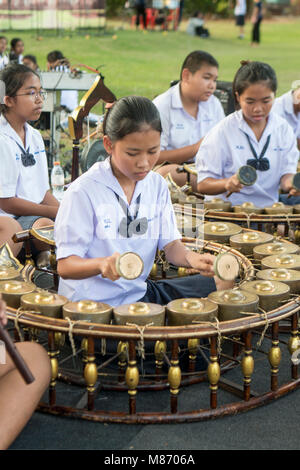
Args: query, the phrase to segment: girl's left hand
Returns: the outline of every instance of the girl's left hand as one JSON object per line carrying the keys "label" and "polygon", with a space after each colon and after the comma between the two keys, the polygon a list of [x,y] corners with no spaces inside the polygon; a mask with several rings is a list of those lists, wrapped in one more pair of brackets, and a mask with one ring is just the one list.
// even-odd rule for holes
{"label": "girl's left hand", "polygon": [[208,277],[212,277],[215,275],[213,267],[215,258],[214,255],[213,255],[206,253],[208,254],[199,254],[193,258],[193,260],[191,264],[191,267],[198,270],[199,271],[201,275]]}
{"label": "girl's left hand", "polygon": [[291,188],[289,192],[289,196],[300,196],[300,191],[297,191],[295,188]]}
{"label": "girl's left hand", "polygon": [[0,298],[0,323],[2,326],[6,326],[7,323],[6,312],[5,310],[6,306],[5,302]]}

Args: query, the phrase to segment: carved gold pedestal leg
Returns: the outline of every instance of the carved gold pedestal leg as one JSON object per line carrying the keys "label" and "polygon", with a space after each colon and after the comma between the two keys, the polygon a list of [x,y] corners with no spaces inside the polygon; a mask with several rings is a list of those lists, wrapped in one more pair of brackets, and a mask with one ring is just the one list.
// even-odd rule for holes
{"label": "carved gold pedestal leg", "polygon": [[178,341],[173,339],[172,346],[170,366],[168,373],[168,381],[170,385],[171,403],[171,413],[176,413],[178,404],[178,397],[179,389],[181,381],[181,370],[179,366],[178,351]]}
{"label": "carved gold pedestal leg", "polygon": [[35,264],[32,257],[31,247],[30,240],[26,240],[24,243],[25,253],[25,265],[30,264],[33,266],[35,266]]}
{"label": "carved gold pedestal leg", "polygon": [[98,374],[97,367],[95,362],[94,349],[94,342],[93,338],[88,338],[88,341],[87,362],[84,369],[84,378],[86,383],[88,395],[88,405],[87,403],[88,410],[94,410],[95,392],[95,386],[97,379]]}
{"label": "carved gold pedestal leg", "polygon": [[57,358],[59,353],[55,339],[54,332],[49,332],[48,335],[48,347],[49,349],[48,353],[50,358],[51,370],[51,379],[49,387],[49,402],[50,406],[54,406],[56,402],[56,381],[58,374],[58,362]]}
{"label": "carved gold pedestal leg", "polygon": [[136,400],[137,388],[139,380],[139,372],[137,366],[136,357],[135,342],[131,340],[129,343],[129,357],[128,366],[126,370],[125,377],[126,383],[128,388],[129,400],[129,414],[136,414]]}
{"label": "carved gold pedestal leg", "polygon": [[218,384],[220,377],[220,366],[218,362],[217,351],[217,338],[215,337],[211,337],[210,358],[210,363],[207,370],[208,377],[210,384],[211,393],[210,394],[210,407],[213,409],[217,408],[217,396]]}
{"label": "carved gold pedestal leg", "polygon": [[296,380],[298,377],[298,362],[300,358],[300,343],[298,333],[298,315],[297,313],[291,316],[291,337],[289,338],[288,347],[291,356],[298,351],[299,351],[295,358],[296,362],[292,362],[291,369],[291,373],[292,379]]}
{"label": "carved gold pedestal leg", "polygon": [[249,331],[244,334],[245,340],[245,349],[243,358],[241,363],[244,379],[244,400],[247,401],[250,399],[250,389],[251,377],[253,373],[254,369],[254,361],[252,356],[251,341],[251,332]]}
{"label": "carved gold pedestal leg", "polygon": [[198,348],[199,346],[199,339],[190,339],[188,340],[189,360],[189,372],[194,372],[195,370],[196,361]]}
{"label": "carved gold pedestal leg", "polygon": [[119,358],[118,362],[119,370],[118,382],[120,383],[124,383],[125,381],[125,372],[127,361],[128,348],[129,348],[128,342],[124,342],[120,341],[117,348],[117,353],[119,354]]}
{"label": "carved gold pedestal leg", "polygon": [[161,381],[161,376],[164,359],[164,356],[166,352],[166,342],[164,341],[156,341],[154,351],[155,356],[156,360],[155,361],[156,367],[155,371],[156,377],[155,381]]}
{"label": "carved gold pedestal leg", "polygon": [[278,345],[279,344],[278,337],[278,332],[279,326],[277,322],[272,324],[272,346],[269,352],[268,356],[270,365],[271,365],[271,389],[272,391],[276,391],[278,387],[278,375],[279,367],[278,369],[281,359],[281,351]]}
{"label": "carved gold pedestal leg", "polygon": [[88,338],[83,338],[81,342],[82,356],[83,370],[84,370],[86,365],[88,361],[87,359],[88,351]]}

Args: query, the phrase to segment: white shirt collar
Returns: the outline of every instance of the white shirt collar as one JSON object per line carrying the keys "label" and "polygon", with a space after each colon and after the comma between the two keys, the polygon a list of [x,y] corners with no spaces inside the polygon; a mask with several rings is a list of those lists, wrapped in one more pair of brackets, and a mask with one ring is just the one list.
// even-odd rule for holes
{"label": "white shirt collar", "polygon": [[[0,133],[6,135],[16,142],[24,148],[24,145],[20,137],[17,133],[12,127],[7,120],[3,114],[0,117]],[[24,126],[25,128],[25,137],[26,151],[29,147],[31,142],[32,134],[32,130],[31,126],[27,124],[26,122]]]}
{"label": "white shirt collar", "polygon": [[[257,143],[257,139],[253,131],[249,125],[248,125],[243,116],[242,111],[241,109],[236,112],[236,113],[238,124],[238,128],[245,133],[252,139]],[[274,114],[271,109],[271,111],[269,114],[267,124],[263,132],[263,133],[262,137],[267,136],[272,133],[274,121]]]}
{"label": "white shirt collar", "polygon": [[[180,80],[178,83],[171,88],[172,92],[171,100],[171,104],[172,108],[177,108],[181,109],[186,112],[182,103],[180,92]],[[204,114],[208,114],[208,103],[213,99],[213,95],[206,101],[200,101],[198,104],[198,108],[197,119],[199,118],[200,112],[202,118]]]}

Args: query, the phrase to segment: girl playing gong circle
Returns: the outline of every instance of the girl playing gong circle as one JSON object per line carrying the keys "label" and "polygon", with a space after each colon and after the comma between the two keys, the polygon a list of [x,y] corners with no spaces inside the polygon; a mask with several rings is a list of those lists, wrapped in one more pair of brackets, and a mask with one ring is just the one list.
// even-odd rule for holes
{"label": "girl playing gong circle", "polygon": [[[297,170],[298,152],[292,129],[285,120],[272,111],[277,85],[276,74],[269,64],[258,62],[242,62],[242,65],[237,72],[233,84],[233,90],[238,110],[228,116],[213,128],[204,139],[196,157],[197,179],[198,183],[197,190],[209,196],[220,195],[224,198],[228,192],[232,193],[229,199],[234,206],[251,200],[256,207],[267,207],[279,200],[279,188],[293,197],[299,195],[292,185],[293,176]],[[245,165],[253,166],[257,172],[257,178],[253,186],[243,186],[237,176],[239,169]],[[282,194],[280,200],[290,204],[296,204],[296,198],[285,199],[288,195]]]}
{"label": "girl playing gong circle", "polygon": [[[232,283],[224,282],[214,276],[213,266],[214,256],[209,254],[199,254],[188,250],[181,241],[181,236],[177,228],[168,188],[163,177],[152,171],[159,157],[161,124],[158,110],[150,100],[142,97],[130,96],[118,100],[106,114],[103,125],[103,144],[110,157],[102,162],[98,162],[89,170],[72,183],[66,192],[58,213],[55,225],[55,237],[57,248],[58,271],[60,275],[59,293],[74,301],[87,299],[104,302],[114,306],[135,302],[140,300],[164,304],[173,298],[192,297],[205,297],[210,292],[219,289],[232,288]],[[196,268],[201,274],[186,279],[180,278],[171,281],[152,282],[147,279],[154,262],[157,249],[164,250],[167,260],[175,265]],[[126,252],[136,252],[144,262],[142,275],[133,282],[120,277],[116,267],[116,262],[120,254]]]}

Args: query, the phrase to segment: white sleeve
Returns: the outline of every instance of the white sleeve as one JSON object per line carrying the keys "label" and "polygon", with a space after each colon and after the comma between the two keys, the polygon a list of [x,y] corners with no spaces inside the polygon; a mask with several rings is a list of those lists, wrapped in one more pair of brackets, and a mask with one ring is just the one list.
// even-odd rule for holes
{"label": "white sleeve", "polygon": [[16,155],[8,137],[0,136],[0,197],[3,198],[15,197],[16,193],[17,184],[19,176],[19,170],[18,165],[16,161]]}
{"label": "white sleeve", "polygon": [[55,240],[57,248],[57,259],[65,258],[72,255],[83,257],[85,256],[93,239],[94,227],[94,212],[89,198],[85,192],[79,188],[74,189],[70,187],[66,192],[59,208],[55,223]]}
{"label": "white sleeve", "polygon": [[153,102],[157,108],[160,114],[161,123],[162,127],[161,140],[160,147],[162,151],[167,150],[168,148],[170,137],[170,125],[171,127],[170,118],[170,112],[169,108],[165,107],[158,99],[154,99]]}
{"label": "white sleeve", "polygon": [[215,127],[207,134],[202,142],[196,155],[196,159],[197,181],[198,183],[202,181],[207,178],[212,178],[219,179],[223,177],[223,173],[225,165],[225,156],[226,152],[224,152],[225,143],[223,142],[222,135],[218,128]]}
{"label": "white sleeve", "polygon": [[223,119],[225,118],[225,113],[222,105],[219,99],[217,97],[216,102],[216,109],[215,113],[216,119],[216,123],[217,123]]}
{"label": "white sleeve", "polygon": [[297,169],[299,157],[299,151],[297,147],[297,143],[295,138],[294,133],[291,127],[287,122],[282,128],[282,134],[281,140],[282,144],[281,145],[283,149],[281,169],[280,179],[284,174],[292,173],[293,174],[297,172]]}
{"label": "white sleeve", "polygon": [[177,227],[176,219],[170,196],[170,193],[167,185],[164,180],[161,193],[159,196],[158,200],[160,203],[160,220],[159,222],[160,226],[158,244],[158,249],[163,250],[164,246],[173,241],[182,238],[182,237]]}

